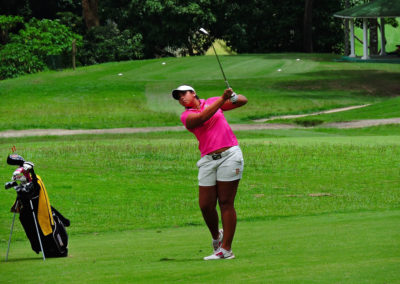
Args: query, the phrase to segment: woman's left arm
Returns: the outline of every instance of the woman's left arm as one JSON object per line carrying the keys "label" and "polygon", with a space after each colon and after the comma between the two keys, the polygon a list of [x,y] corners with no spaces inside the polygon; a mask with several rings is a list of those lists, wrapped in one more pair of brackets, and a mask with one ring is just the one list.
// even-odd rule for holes
{"label": "woman's left arm", "polygon": [[248,102],[247,98],[243,95],[237,95],[237,100],[235,103],[231,102],[232,101],[228,99],[221,107],[222,110],[225,111],[231,110],[242,106],[246,104]]}

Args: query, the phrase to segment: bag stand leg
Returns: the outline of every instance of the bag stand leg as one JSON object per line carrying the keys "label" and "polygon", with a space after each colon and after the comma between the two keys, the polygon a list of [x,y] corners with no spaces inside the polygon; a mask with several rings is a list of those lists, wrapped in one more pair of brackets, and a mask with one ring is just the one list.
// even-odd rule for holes
{"label": "bag stand leg", "polygon": [[39,231],[37,223],[36,218],[34,211],[34,209],[31,199],[30,201],[31,208],[32,210],[33,218],[34,220],[37,233],[39,242],[43,257],[44,262],[45,260],[45,256],[41,240]]}
{"label": "bag stand leg", "polygon": [[[13,229],[15,221],[16,214],[16,208],[14,213],[13,218],[13,219],[11,227],[9,239],[7,251],[5,259],[6,263],[8,260],[8,256],[10,248],[11,241]],[[15,206],[15,208],[19,207],[18,206],[18,201],[17,199]]]}

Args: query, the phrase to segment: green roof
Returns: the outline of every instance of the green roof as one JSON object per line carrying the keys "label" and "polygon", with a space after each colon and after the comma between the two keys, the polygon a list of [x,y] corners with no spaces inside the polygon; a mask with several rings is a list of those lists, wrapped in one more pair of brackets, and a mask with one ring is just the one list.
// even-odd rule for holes
{"label": "green roof", "polygon": [[340,11],[334,14],[335,17],[346,18],[391,18],[400,17],[400,0],[371,0],[371,2]]}

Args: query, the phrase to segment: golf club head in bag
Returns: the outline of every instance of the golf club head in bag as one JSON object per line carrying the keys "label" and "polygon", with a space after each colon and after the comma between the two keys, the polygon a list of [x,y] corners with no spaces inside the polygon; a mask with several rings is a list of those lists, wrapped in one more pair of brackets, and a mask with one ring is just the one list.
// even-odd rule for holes
{"label": "golf club head in bag", "polygon": [[26,170],[22,167],[19,167],[13,172],[12,179],[10,182],[5,183],[5,188],[6,190],[11,188],[15,189],[19,198],[25,198],[23,199],[29,198],[33,196],[35,192],[35,189],[32,178],[28,170]]}
{"label": "golf club head in bag", "polygon": [[12,180],[16,182],[19,184],[23,185],[28,183],[32,181],[32,179],[28,171],[23,168],[24,167],[18,167],[13,173]]}
{"label": "golf club head in bag", "polygon": [[10,182],[5,183],[5,189],[7,190],[14,187],[18,186],[18,183],[14,181],[10,181]]}
{"label": "golf club head in bag", "polygon": [[12,154],[7,157],[7,164],[10,165],[16,165],[20,167],[22,167],[25,161],[23,157],[17,154]]}

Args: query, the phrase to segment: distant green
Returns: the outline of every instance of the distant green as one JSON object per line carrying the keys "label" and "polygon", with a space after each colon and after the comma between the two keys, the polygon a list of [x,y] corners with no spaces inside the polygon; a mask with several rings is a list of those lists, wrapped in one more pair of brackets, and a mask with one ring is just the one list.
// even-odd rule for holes
{"label": "distant green", "polygon": [[338,122],[345,122],[357,120],[379,119],[396,118],[400,118],[400,97],[395,97],[382,102],[381,103],[373,104],[360,108],[341,112],[326,114],[321,114],[289,119],[275,119],[266,122],[269,123],[292,123],[304,126],[319,126],[324,127],[323,123]]}
{"label": "distant green", "polygon": [[[36,128],[63,128],[67,129],[132,127],[180,125],[179,116],[182,108],[170,95],[172,89],[181,84],[191,84],[201,98],[220,95],[225,87],[215,56],[207,56],[180,58],[168,58],[103,64],[58,72],[50,71],[9,80],[0,81],[0,130]],[[370,64],[334,62],[336,55],[322,54],[258,54],[254,55],[242,55],[220,56],[223,67],[229,82],[236,92],[244,94],[250,99],[247,107],[227,114],[228,121],[235,123],[250,123],[253,119],[270,117],[274,115],[306,113],[338,107],[369,103],[378,104],[398,95],[398,83],[400,79],[400,67],[395,64]],[[397,110],[393,115],[398,116]]]}

